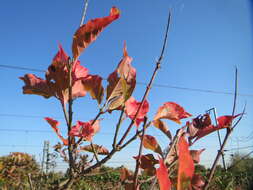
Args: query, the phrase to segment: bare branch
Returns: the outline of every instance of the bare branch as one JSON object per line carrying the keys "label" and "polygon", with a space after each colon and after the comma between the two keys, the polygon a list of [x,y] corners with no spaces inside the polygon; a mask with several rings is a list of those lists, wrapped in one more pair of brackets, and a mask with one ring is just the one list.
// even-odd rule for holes
{"label": "bare branch", "polygon": [[130,131],[133,125],[134,124],[139,112],[145,101],[150,91],[154,80],[159,68],[160,68],[161,63],[163,58],[165,49],[166,47],[168,36],[168,34],[171,22],[171,12],[169,12],[168,20],[166,30],[164,39],[161,53],[159,58],[157,62],[156,61],[156,66],[153,73],[149,83],[146,88],[146,90],[143,96],[140,106],[138,108],[134,118],[133,117],[132,121],[124,134],[118,144],[119,145],[121,145]]}

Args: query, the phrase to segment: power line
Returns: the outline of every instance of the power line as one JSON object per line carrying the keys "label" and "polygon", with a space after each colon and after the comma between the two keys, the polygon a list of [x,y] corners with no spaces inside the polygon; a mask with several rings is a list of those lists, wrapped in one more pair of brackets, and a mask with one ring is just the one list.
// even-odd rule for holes
{"label": "power line", "polygon": [[[1,116],[4,117],[12,117],[27,118],[45,118],[45,116],[34,115],[30,115],[16,114],[6,114],[0,113],[0,118]],[[65,119],[62,117],[57,117],[59,116],[55,117],[53,115],[53,118],[58,119]]]}
{"label": "power line", "polygon": [[223,150],[225,151],[229,151],[237,150],[241,149],[239,150],[244,149],[253,148],[253,146],[244,146],[246,147],[241,147],[229,149]]}
{"label": "power line", "polygon": [[[204,89],[194,88],[183,87],[170,85],[166,84],[162,84],[154,83],[153,85],[154,87],[167,88],[180,90],[191,91],[207,93],[219,94],[228,95],[234,95],[234,93],[230,92],[220,91]],[[21,70],[30,71],[43,73],[45,72],[44,70],[31,68],[25,67],[14,66],[4,65],[0,64],[0,67],[3,68],[18,70]],[[239,96],[242,96],[253,97],[253,94],[241,94],[240,92]],[[137,84],[142,85],[147,85],[147,83],[143,82],[137,82]],[[103,78],[103,80],[108,80],[104,78]]]}

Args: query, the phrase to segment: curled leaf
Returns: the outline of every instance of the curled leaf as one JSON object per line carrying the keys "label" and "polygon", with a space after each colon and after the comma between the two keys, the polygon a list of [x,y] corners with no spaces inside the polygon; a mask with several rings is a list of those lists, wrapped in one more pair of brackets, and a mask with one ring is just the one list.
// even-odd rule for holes
{"label": "curled leaf", "polygon": [[98,104],[100,104],[102,100],[104,91],[102,84],[102,78],[100,76],[96,75],[89,75],[89,76],[82,80],[83,85],[85,90],[89,92],[92,98],[97,100]]}
{"label": "curled leaf", "polygon": [[234,116],[230,115],[220,116],[222,117],[217,118],[218,126],[220,128],[226,128],[230,126],[233,120],[234,119],[239,116],[243,114],[241,113],[242,114],[238,114]]}
{"label": "curled leaf", "polygon": [[[141,102],[137,102],[133,97],[131,97],[126,101],[125,106],[125,112],[128,117],[133,120],[134,119],[137,112],[141,104]],[[147,100],[146,99],[143,103],[142,107],[141,107],[135,120],[135,125],[138,126],[139,126],[140,123],[144,121],[144,118],[149,110],[149,104]]]}
{"label": "curled leaf", "polygon": [[[139,161],[140,159],[140,168],[144,169],[144,171],[145,171],[147,175],[151,176],[155,175],[156,170],[155,168],[155,164],[159,163],[158,162],[158,160],[156,160],[152,154],[147,154],[145,155],[141,155]],[[132,157],[137,160],[139,157],[137,156],[136,157]]]}
{"label": "curled leaf", "polygon": [[201,175],[197,174],[194,174],[194,175],[191,182],[192,186],[192,189],[195,190],[202,190],[203,186],[204,188],[205,183],[204,179]]}
{"label": "curled leaf", "polygon": [[190,188],[191,182],[194,172],[194,163],[189,151],[189,147],[187,142],[184,137],[185,136],[181,136],[179,139],[178,146],[178,160],[179,164],[178,171],[177,190],[184,190],[188,188]]}
{"label": "curled leaf", "polygon": [[191,155],[194,162],[195,163],[199,163],[200,161],[200,154],[206,149],[203,149],[199,150],[190,150],[190,155]]}
{"label": "curled leaf", "polygon": [[64,145],[68,145],[68,140],[64,138],[63,138],[58,127],[60,123],[58,121],[48,117],[44,118],[51,126],[57,135],[62,141]]}
{"label": "curled leaf", "polygon": [[154,126],[164,133],[170,140],[172,140],[172,136],[169,130],[167,125],[165,124],[167,123],[165,123],[159,119],[155,120],[152,122]]}
{"label": "curled leaf", "polygon": [[115,7],[112,7],[110,13],[110,15],[102,18],[98,18],[90,20],[85,24],[80,27],[75,33],[73,38],[72,49],[73,56],[76,61],[79,56],[80,56],[81,52],[83,52],[86,47],[94,41],[95,41],[98,36],[106,26],[113,22],[114,20],[118,19],[120,15],[120,11]]}
{"label": "curled leaf", "polygon": [[123,53],[123,57],[118,65],[118,66],[114,72],[110,74],[107,80],[109,84],[108,85],[106,91],[107,94],[106,97],[108,107],[108,111],[110,112],[117,109],[122,109],[125,103],[131,95],[135,87],[136,83],[136,70],[131,65],[132,58],[128,56],[126,49],[126,45],[124,45]]}
{"label": "curled leaf", "polygon": [[101,145],[93,144],[93,147],[90,145],[82,146],[80,147],[80,151],[84,151],[93,152],[93,149],[94,148],[97,154],[102,155],[108,155],[109,153],[108,149],[107,149]]}
{"label": "curled leaf", "polygon": [[181,119],[187,118],[191,116],[191,114],[190,114],[184,110],[184,108],[177,104],[173,102],[165,102],[164,105],[159,108],[155,116],[154,120],[161,119],[163,118],[171,120],[179,124],[181,124]]}
{"label": "curled leaf", "polygon": [[48,98],[54,95],[54,93],[50,87],[49,86],[46,80],[44,80],[32,74],[27,74],[23,77],[20,77],[20,79],[24,81],[25,85],[23,88],[23,93],[26,94],[33,94],[40,95],[46,98]]}
{"label": "curled leaf", "polygon": [[143,146],[147,149],[149,149],[161,155],[162,155],[162,151],[160,146],[157,141],[156,138],[150,135],[144,135],[143,140]]}
{"label": "curled leaf", "polygon": [[156,170],[156,174],[158,181],[160,189],[161,190],[170,190],[171,188],[171,182],[169,178],[167,168],[162,158],[159,158],[159,163],[160,167]]}

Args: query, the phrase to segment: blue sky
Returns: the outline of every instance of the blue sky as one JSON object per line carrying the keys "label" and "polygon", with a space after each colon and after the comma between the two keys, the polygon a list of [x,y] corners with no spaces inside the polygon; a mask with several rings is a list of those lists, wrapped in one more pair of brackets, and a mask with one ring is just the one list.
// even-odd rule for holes
{"label": "blue sky", "polygon": [[[178,103],[194,116],[198,115],[213,107],[217,109],[218,115],[229,115],[232,111],[233,96],[222,92],[233,92],[235,65],[238,69],[239,75],[239,92],[237,108],[238,113],[242,110],[245,102],[247,102],[247,113],[230,140],[227,149],[252,146],[253,117],[253,93],[252,84],[253,80],[252,33],[252,6],[248,0],[158,0],[154,1],[148,0],[90,0],[86,20],[93,18],[107,16],[112,5],[118,7],[121,11],[121,17],[105,29],[94,43],[87,48],[80,58],[82,65],[88,68],[91,74],[98,74],[106,78],[115,69],[122,56],[123,41],[126,41],[129,55],[134,58],[132,64],[137,70],[137,82],[148,82],[160,53],[169,9],[173,10],[172,22],[168,45],[162,65],[155,82],[156,84],[167,85],[167,87],[154,86],[148,98],[151,106],[148,116],[152,118],[159,106],[168,101],[173,101]],[[82,0],[71,1],[63,0],[45,1],[19,0],[2,0],[0,10],[0,39],[1,65],[22,67],[46,70],[57,50],[59,42],[67,52],[71,56],[72,36],[79,26],[83,4]],[[4,155],[14,151],[24,151],[35,155],[40,158],[44,140],[50,140],[51,146],[59,140],[42,117],[56,117],[61,123],[61,128],[64,133],[65,127],[59,102],[52,98],[47,100],[42,97],[22,94],[23,82],[17,78],[27,73],[34,73],[43,78],[44,73],[4,68],[0,66],[0,83],[2,87],[0,95],[1,102],[0,119],[0,154]],[[88,121],[96,115],[97,109],[96,103],[89,96],[79,99],[74,103],[74,113],[75,120]],[[116,120],[118,113],[105,115],[101,125],[101,131],[94,139],[95,143],[104,145],[110,149]],[[196,143],[196,148],[206,148],[202,158],[203,164],[210,164],[217,150],[218,141],[216,133]],[[124,151],[118,154],[112,160],[111,165],[119,165],[124,164],[129,166],[133,163],[131,157],[137,154],[138,141]],[[158,130],[150,128],[148,133],[157,137],[163,148],[168,145],[168,141]],[[146,86],[138,84],[133,96],[138,100],[141,98]],[[167,122],[173,134],[180,127],[176,124]],[[196,91],[191,89],[203,89],[223,93],[216,93]],[[250,151],[253,147],[239,150],[246,153]],[[227,160],[233,151],[226,153]],[[170,88],[174,86],[188,89]],[[129,121],[128,119],[122,129],[124,129]],[[220,133],[224,137],[224,130]]]}

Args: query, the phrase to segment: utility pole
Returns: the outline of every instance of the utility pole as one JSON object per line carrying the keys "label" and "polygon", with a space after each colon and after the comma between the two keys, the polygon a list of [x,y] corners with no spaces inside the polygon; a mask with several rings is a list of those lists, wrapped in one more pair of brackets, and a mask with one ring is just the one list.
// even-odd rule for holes
{"label": "utility pole", "polygon": [[[44,164],[46,164],[46,174],[48,170],[49,165],[48,167],[48,161],[47,161],[49,157],[48,154],[49,156],[49,141],[44,141],[43,153],[41,166],[42,174],[44,171]],[[45,159],[46,157],[46,161],[45,163]]]}

